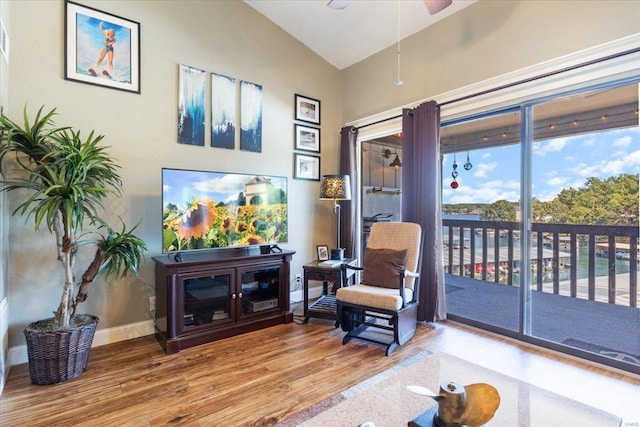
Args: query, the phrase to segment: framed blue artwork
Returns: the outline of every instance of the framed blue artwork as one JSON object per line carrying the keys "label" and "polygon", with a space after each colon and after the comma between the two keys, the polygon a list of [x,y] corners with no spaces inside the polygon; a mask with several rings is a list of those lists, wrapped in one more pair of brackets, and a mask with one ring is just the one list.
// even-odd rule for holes
{"label": "framed blue artwork", "polygon": [[178,112],[178,142],[182,144],[204,146],[205,138],[205,102],[206,80],[207,74],[205,71],[185,65],[179,65],[179,89]]}
{"label": "framed blue artwork", "polygon": [[262,148],[261,144],[262,124],[262,86],[241,80],[240,88],[241,110],[241,122],[240,149],[246,151],[257,152],[261,152]]}
{"label": "framed blue artwork", "polygon": [[219,148],[234,149],[235,145],[236,117],[236,79],[227,76],[211,73],[211,146]]}

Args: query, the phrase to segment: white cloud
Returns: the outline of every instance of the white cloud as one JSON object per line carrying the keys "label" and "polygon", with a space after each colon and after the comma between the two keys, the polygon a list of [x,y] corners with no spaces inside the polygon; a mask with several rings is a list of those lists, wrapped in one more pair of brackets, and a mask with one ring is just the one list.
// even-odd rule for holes
{"label": "white cloud", "polygon": [[633,141],[632,137],[628,135],[615,139],[613,143],[612,142],[612,146],[617,147],[621,147],[626,148],[630,146]]}
{"label": "white cloud", "polygon": [[539,194],[534,193],[534,197],[535,197],[539,200],[545,202],[551,201],[552,200],[557,196],[561,189],[556,191],[556,190],[549,189],[549,190]]}
{"label": "white cloud", "polygon": [[[640,150],[636,150],[636,151],[629,153],[626,158],[627,164],[631,166],[640,166]],[[638,172],[637,168],[636,170],[636,174]]]}
{"label": "white cloud", "polygon": [[598,170],[598,176],[606,175],[607,176],[618,175],[623,172],[626,168],[626,162],[622,160],[612,160],[614,161],[601,162],[601,166]]}
{"label": "white cloud", "polygon": [[629,153],[620,150],[612,155],[617,158],[609,160],[601,160],[592,164],[580,163],[573,167],[566,170],[576,174],[581,177],[588,177],[593,176],[601,178],[617,175],[624,173],[638,173],[640,169],[640,149]]}
{"label": "white cloud", "polygon": [[519,194],[520,186],[518,181],[511,180],[507,181],[499,180],[494,180],[486,182],[478,187],[467,186],[463,179],[457,179],[459,187],[455,190],[450,187],[451,179],[447,179],[443,191],[443,203],[492,203],[498,200],[518,201],[520,198]]}
{"label": "white cloud", "polygon": [[560,186],[564,184],[567,181],[565,177],[554,177],[548,180],[547,180],[546,184],[552,186]]}
{"label": "white cloud", "polygon": [[600,162],[597,166],[600,170],[599,176],[605,176],[618,175],[624,173],[638,173],[640,166],[640,150],[637,150],[631,153],[619,152],[620,158],[613,160]]}
{"label": "white cloud", "polygon": [[498,163],[497,162],[493,162],[491,163],[481,163],[477,165],[475,165],[473,169],[474,173],[472,174],[476,177],[481,178],[487,178],[489,173],[491,173],[497,167]]}
{"label": "white cloud", "polygon": [[558,138],[553,140],[545,141],[541,143],[537,143],[533,145],[533,153],[537,155],[543,156],[551,152],[557,152],[562,150],[566,145],[567,147],[568,138]]}

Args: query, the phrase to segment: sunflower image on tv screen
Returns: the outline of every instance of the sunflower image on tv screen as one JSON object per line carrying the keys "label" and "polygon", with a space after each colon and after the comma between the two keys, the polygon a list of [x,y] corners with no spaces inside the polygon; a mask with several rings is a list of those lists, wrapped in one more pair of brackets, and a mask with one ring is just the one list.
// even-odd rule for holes
{"label": "sunflower image on tv screen", "polygon": [[268,244],[284,243],[288,242],[287,223],[287,182],[285,177],[167,169],[163,169],[163,252],[169,252]]}

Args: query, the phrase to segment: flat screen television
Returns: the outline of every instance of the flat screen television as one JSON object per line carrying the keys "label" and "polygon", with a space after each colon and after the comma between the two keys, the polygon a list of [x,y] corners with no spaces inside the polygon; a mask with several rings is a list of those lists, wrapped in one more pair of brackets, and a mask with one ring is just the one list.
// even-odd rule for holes
{"label": "flat screen television", "polygon": [[287,178],[277,176],[162,168],[162,205],[163,253],[210,249],[286,243],[288,238]]}

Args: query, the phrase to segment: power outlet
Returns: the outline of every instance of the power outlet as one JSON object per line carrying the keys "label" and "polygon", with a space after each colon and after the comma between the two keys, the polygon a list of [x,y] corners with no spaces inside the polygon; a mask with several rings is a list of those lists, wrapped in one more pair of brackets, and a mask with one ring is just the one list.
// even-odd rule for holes
{"label": "power outlet", "polygon": [[298,272],[295,276],[295,283],[296,287],[298,287],[302,285],[302,275],[299,273]]}

